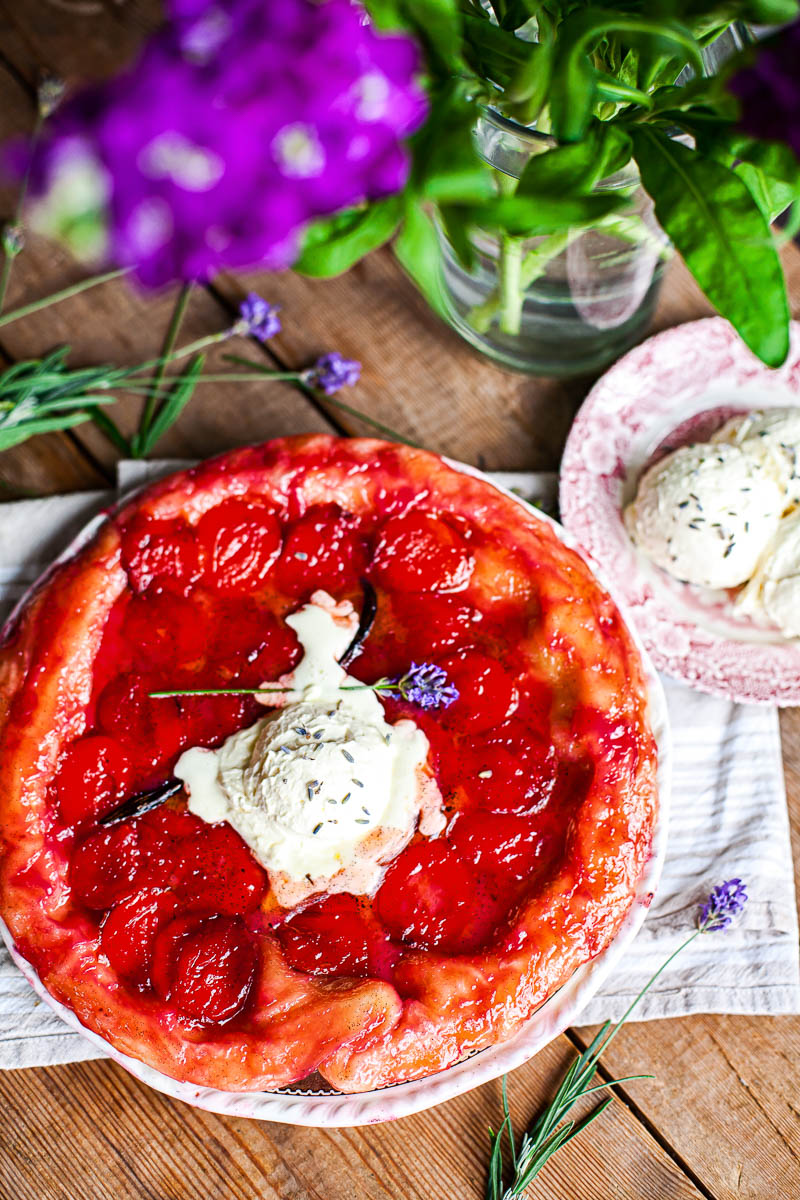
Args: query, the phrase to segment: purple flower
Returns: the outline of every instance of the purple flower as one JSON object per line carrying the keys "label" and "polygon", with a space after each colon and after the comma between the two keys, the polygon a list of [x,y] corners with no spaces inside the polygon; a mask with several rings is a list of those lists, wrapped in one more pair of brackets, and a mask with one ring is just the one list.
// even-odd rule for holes
{"label": "purple flower", "polygon": [[[73,229],[102,256],[133,267],[146,286],[204,278],[223,268],[287,268],[296,257],[305,227],[311,220],[401,189],[410,167],[404,140],[424,121],[428,103],[417,78],[420,56],[409,37],[376,32],[352,0],[171,0],[168,23],[147,42],[138,61],[127,71],[80,94],[58,109],[33,160],[32,182],[41,217],[39,227],[62,236]],[[79,207],[82,188],[89,193],[90,239]]]}
{"label": "purple flower", "polygon": [[408,672],[394,681],[389,681],[392,690],[397,690],[404,699],[425,709],[447,707],[459,698],[459,693],[455,685],[449,682],[445,670],[434,664],[412,664]]}
{"label": "purple flower", "polygon": [[700,913],[699,925],[701,932],[712,932],[726,929],[731,923],[732,919],[742,911],[748,899],[746,888],[740,878],[734,878],[714,887]]}
{"label": "purple flower", "polygon": [[800,19],[759,45],[753,53],[751,64],[737,71],[728,82],[728,88],[740,99],[739,128],[753,137],[787,143],[800,159]]}
{"label": "purple flower", "polygon": [[321,388],[326,394],[331,395],[344,386],[354,386],[360,377],[361,365],[359,361],[346,359],[339,352],[330,352],[320,357],[314,365],[303,373],[303,381],[310,385]]}
{"label": "purple flower", "polygon": [[251,335],[263,343],[277,334],[281,329],[281,323],[278,315],[279,307],[271,305],[263,298],[252,291],[241,304],[239,308],[240,318],[234,326],[234,332],[245,335]]}

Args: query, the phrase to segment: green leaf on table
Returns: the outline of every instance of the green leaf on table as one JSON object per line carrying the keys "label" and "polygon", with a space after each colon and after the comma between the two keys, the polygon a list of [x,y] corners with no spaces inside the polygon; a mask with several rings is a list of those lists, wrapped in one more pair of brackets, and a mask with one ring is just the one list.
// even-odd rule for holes
{"label": "green leaf on table", "polygon": [[193,357],[174,385],[164,398],[154,418],[147,429],[139,433],[132,440],[131,447],[134,457],[142,457],[151,452],[156,444],[178,418],[192,397],[206,357],[199,353]]}
{"label": "green leaf on table", "polygon": [[732,323],[748,346],[769,366],[778,366],[786,359],[789,343],[789,313],[784,276],[767,220],[743,179],[729,168],[669,138],[666,134],[641,126],[631,130],[634,141],[634,152],[644,187],[654,201],[657,218],[709,300]]}
{"label": "green leaf on table", "polygon": [[394,243],[394,251],[400,263],[425,296],[434,311],[446,319],[448,313],[441,275],[441,251],[438,237],[430,216],[421,205],[409,204],[402,229]]}
{"label": "green leaf on table", "polygon": [[343,273],[368,253],[388,241],[396,230],[402,215],[402,198],[396,195],[372,204],[365,209],[351,210],[344,217],[340,214],[328,221],[316,222],[308,229],[300,256],[293,266],[293,270],[312,277],[330,277]]}

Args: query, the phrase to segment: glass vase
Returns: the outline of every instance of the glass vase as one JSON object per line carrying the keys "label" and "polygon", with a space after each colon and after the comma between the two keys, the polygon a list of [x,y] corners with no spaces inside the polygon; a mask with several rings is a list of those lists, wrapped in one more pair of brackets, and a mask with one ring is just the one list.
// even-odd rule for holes
{"label": "glass vase", "polygon": [[[595,185],[598,192],[623,191],[630,198],[627,206],[590,227],[568,228],[543,237],[522,238],[476,230],[471,238],[476,257],[471,269],[464,266],[439,223],[443,284],[450,324],[473,346],[505,366],[530,373],[561,377],[598,372],[642,337],[652,317],[670,244],[654,217],[652,202],[640,186],[634,164],[625,169]],[[476,149],[497,174],[499,192],[508,192],[510,180],[518,179],[531,157],[555,145],[552,139],[487,109],[475,129]]]}

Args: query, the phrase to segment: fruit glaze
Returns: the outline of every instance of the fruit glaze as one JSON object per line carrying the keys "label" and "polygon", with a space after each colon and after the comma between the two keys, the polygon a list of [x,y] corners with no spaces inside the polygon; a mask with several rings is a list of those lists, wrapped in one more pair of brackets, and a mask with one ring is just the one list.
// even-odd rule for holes
{"label": "fruit glaze", "polygon": [[[108,517],[89,543],[46,575],[7,628],[0,656],[0,910],[20,954],[32,964],[48,991],[116,1049],[182,1081],[224,1090],[273,1090],[317,1071],[340,1092],[357,1092],[429,1075],[512,1035],[573,972],[605,948],[622,924],[649,856],[656,805],[656,756],[641,660],[617,609],[578,554],[560,542],[546,523],[492,486],[423,451],[375,441],[313,436],[278,440],[223,456],[149,487]],[[147,812],[104,825],[101,820],[124,801],[167,780],[186,747],[215,747],[266,713],[251,695],[151,697],[153,691],[259,686],[296,668],[302,648],[285,618],[321,589],[361,610],[366,579],[377,595],[377,615],[349,673],[367,683],[404,674],[415,661],[441,665],[460,696],[447,707],[423,709],[394,694],[380,694],[387,722],[410,718],[426,735],[447,823],[435,838],[417,831],[385,869],[373,894],[314,894],[292,910],[279,906],[266,872],[230,824],[208,824],[189,811],[182,791]]]}

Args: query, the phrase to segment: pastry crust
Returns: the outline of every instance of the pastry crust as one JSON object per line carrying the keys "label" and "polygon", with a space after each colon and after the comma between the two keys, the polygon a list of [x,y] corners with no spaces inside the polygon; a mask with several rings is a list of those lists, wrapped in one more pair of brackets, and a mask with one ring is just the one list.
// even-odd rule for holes
{"label": "pastry crust", "polygon": [[[607,947],[623,921],[649,854],[656,809],[656,750],[647,715],[647,691],[639,654],[615,606],[579,555],[561,543],[546,523],[484,481],[458,471],[428,452],[370,440],[312,436],[282,439],[234,452],[151,486],[115,512],[74,558],[50,571],[8,628],[0,655],[0,815],[2,819],[0,910],[22,955],[34,966],[47,990],[116,1048],[177,1079],[230,1091],[280,1088],[317,1070],[335,1087],[351,1093],[414,1079],[449,1066],[471,1052],[509,1038],[576,969]],[[154,995],[134,989],[118,977],[101,950],[97,919],[73,898],[68,877],[70,839],[61,835],[52,810],[51,787],[64,746],[88,730],[93,667],[111,608],[129,585],[121,559],[120,529],[136,518],[183,518],[194,525],[203,513],[230,497],[263,499],[292,519],[314,504],[336,504],[368,522],[391,501],[397,511],[425,503],[456,519],[465,518],[482,533],[471,582],[493,604],[519,600],[537,608],[538,617],[507,650],[522,672],[530,669],[549,679],[569,716],[552,736],[592,757],[593,775],[569,821],[563,850],[553,870],[530,891],[495,947],[468,956],[413,949],[401,959],[393,984],[379,979],[323,978],[292,969],[268,926],[259,938],[260,964],[246,1014],[228,1026],[210,1027],[184,1017]]]}

